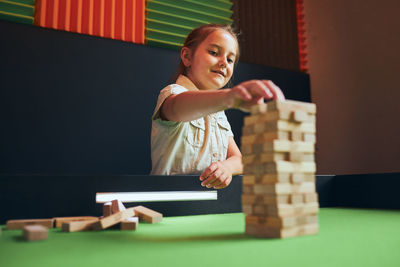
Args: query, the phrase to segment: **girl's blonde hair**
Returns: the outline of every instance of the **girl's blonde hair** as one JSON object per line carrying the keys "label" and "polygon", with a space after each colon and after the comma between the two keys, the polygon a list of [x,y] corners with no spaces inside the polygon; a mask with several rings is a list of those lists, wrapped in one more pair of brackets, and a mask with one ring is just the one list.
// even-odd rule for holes
{"label": "girl's blonde hair", "polygon": [[[227,32],[233,36],[236,42],[237,48],[235,59],[235,65],[239,59],[239,45],[237,35],[230,25],[224,24],[206,24],[192,30],[188,35],[185,40],[183,47],[186,47],[190,49],[192,55],[194,54],[197,48],[210,34],[219,29],[223,30]],[[178,76],[182,74],[187,76],[187,67],[183,64],[182,60],[180,60],[178,72],[175,76],[175,81]]]}

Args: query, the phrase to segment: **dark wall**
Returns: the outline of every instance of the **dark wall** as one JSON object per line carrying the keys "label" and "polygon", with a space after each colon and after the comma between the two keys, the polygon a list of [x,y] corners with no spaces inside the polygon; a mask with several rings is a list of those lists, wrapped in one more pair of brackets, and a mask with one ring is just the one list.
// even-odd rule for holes
{"label": "dark wall", "polygon": [[[65,174],[148,174],[151,168],[150,145],[151,117],[159,90],[163,88],[176,70],[179,54],[175,51],[101,38],[47,29],[4,21],[0,22],[0,173],[5,174],[32,173]],[[234,83],[250,79],[271,79],[283,89],[288,98],[306,101],[310,101],[309,76],[301,73],[240,62],[234,75]],[[242,124],[243,113],[235,111],[227,111],[237,142],[239,142]]]}
{"label": "dark wall", "polygon": [[297,4],[297,0],[233,0],[233,16],[235,27],[239,32],[239,41],[241,48],[241,60],[246,62],[255,63],[292,70],[300,70],[297,19],[296,8]]}

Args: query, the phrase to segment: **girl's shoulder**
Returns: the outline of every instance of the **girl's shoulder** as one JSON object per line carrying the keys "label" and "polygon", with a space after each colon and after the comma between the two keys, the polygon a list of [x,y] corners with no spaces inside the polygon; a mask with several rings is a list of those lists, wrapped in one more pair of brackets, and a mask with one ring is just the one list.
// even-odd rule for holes
{"label": "girl's shoulder", "polygon": [[178,84],[171,84],[165,87],[161,90],[160,94],[180,94],[180,93],[188,91],[186,88]]}

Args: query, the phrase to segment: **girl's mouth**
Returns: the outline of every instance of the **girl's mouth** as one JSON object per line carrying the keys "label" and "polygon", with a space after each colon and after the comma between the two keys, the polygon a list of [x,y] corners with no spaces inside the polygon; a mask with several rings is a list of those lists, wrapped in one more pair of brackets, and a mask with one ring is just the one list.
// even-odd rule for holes
{"label": "girl's mouth", "polygon": [[213,73],[216,73],[224,77],[225,79],[225,73],[221,71],[216,70],[212,70]]}

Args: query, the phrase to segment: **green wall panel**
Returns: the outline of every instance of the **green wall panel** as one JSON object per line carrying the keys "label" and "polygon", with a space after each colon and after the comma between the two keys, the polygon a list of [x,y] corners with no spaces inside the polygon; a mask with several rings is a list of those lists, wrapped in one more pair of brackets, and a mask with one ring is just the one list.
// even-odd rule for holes
{"label": "green wall panel", "polygon": [[180,49],[188,33],[194,28],[204,24],[211,23],[232,24],[232,2],[227,0],[183,0],[179,1],[175,0],[148,0],[146,3],[146,44],[176,49]]}
{"label": "green wall panel", "polygon": [[35,0],[0,0],[0,19],[29,24],[33,24],[34,18],[34,8]]}

